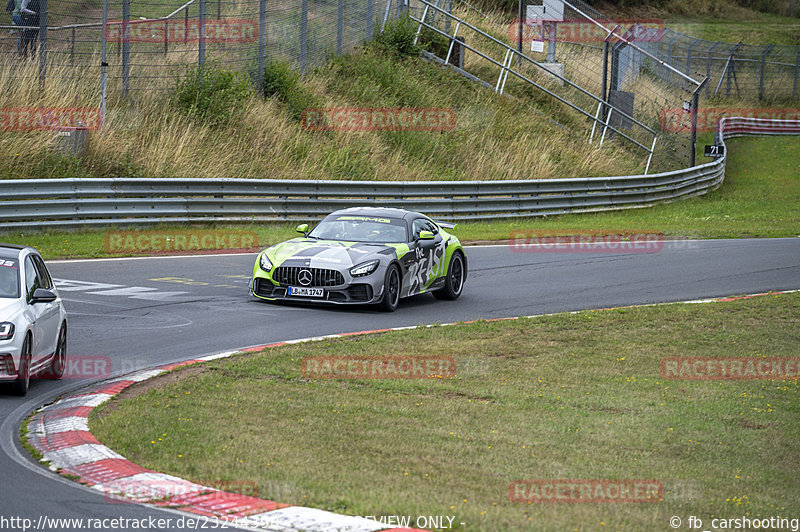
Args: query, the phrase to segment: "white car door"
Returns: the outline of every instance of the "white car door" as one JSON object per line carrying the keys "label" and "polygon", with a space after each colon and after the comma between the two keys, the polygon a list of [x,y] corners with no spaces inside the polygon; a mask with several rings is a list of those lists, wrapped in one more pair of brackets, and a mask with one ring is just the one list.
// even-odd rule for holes
{"label": "white car door", "polygon": [[[42,306],[43,310],[40,319],[42,322],[44,350],[43,355],[45,356],[51,354],[55,351],[57,342],[60,323],[60,310],[58,301],[43,303],[37,303],[36,306]],[[37,255],[33,255],[33,261],[36,268],[41,288],[52,291],[57,294],[53,281],[42,259]]]}
{"label": "white car door", "polygon": [[48,317],[52,312],[52,307],[48,308],[49,303],[33,303],[33,295],[36,289],[41,288],[41,283],[31,255],[25,257],[24,266],[25,294],[27,307],[26,311],[29,321],[32,325],[33,333],[33,342],[31,346],[31,368],[33,368],[43,360],[49,353],[50,337]]}

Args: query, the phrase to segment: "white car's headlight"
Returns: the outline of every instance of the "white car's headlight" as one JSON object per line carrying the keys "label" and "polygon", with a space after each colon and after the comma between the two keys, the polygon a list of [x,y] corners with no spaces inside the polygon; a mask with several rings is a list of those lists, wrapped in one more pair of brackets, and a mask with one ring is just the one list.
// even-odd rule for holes
{"label": "white car's headlight", "polygon": [[269,272],[272,268],[272,264],[268,258],[266,252],[263,252],[260,256],[260,268],[264,271]]}
{"label": "white car's headlight", "polygon": [[8,340],[13,337],[15,328],[13,323],[9,322],[2,322],[0,325],[0,340]]}
{"label": "white car's headlight", "polygon": [[353,277],[365,276],[373,272],[377,268],[380,263],[380,261],[376,259],[357,265],[350,269],[350,272]]}

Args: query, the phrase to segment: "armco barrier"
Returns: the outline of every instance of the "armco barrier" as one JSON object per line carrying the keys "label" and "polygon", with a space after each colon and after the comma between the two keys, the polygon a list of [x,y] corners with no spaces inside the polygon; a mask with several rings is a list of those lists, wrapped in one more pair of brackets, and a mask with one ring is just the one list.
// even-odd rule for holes
{"label": "armco barrier", "polygon": [[[313,221],[338,208],[367,205],[411,208],[441,219],[466,220],[536,216],[642,207],[662,201],[703,194],[715,189],[724,181],[725,156],[711,162],[686,169],[658,174],[610,177],[500,181],[445,181],[409,182],[228,179],[74,179],[0,180],[0,227],[6,230],[53,227],[106,226],[140,225],[156,223],[271,221]],[[735,136],[800,134],[800,121],[728,117],[721,119],[716,134],[718,145]]]}

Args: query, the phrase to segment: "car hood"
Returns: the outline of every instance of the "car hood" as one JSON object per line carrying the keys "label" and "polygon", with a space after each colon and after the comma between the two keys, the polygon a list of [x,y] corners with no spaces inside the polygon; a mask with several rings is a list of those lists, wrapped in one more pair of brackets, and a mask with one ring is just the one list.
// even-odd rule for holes
{"label": "car hood", "polygon": [[0,322],[10,320],[14,318],[21,309],[21,300],[14,298],[0,298]]}
{"label": "car hood", "polygon": [[398,247],[408,249],[405,244],[362,243],[301,238],[297,238],[276,245],[267,249],[267,254],[274,266],[303,266],[315,268],[345,269],[377,257],[377,255],[390,253],[394,254],[395,250],[400,251]]}

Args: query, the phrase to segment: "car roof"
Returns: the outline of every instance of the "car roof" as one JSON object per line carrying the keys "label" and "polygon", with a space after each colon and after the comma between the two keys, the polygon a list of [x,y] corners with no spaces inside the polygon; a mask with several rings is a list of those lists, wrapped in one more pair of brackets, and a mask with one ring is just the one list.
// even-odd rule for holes
{"label": "car roof", "polygon": [[26,246],[22,246],[13,244],[0,243],[0,258],[14,259],[18,259],[20,255],[20,252],[26,249],[30,249],[31,251],[35,251],[34,249]]}
{"label": "car roof", "polygon": [[402,209],[386,207],[350,207],[352,208],[341,209],[333,212],[329,215],[338,215],[345,214],[377,217],[379,216],[384,217],[405,219],[410,217],[423,216],[419,213]]}

